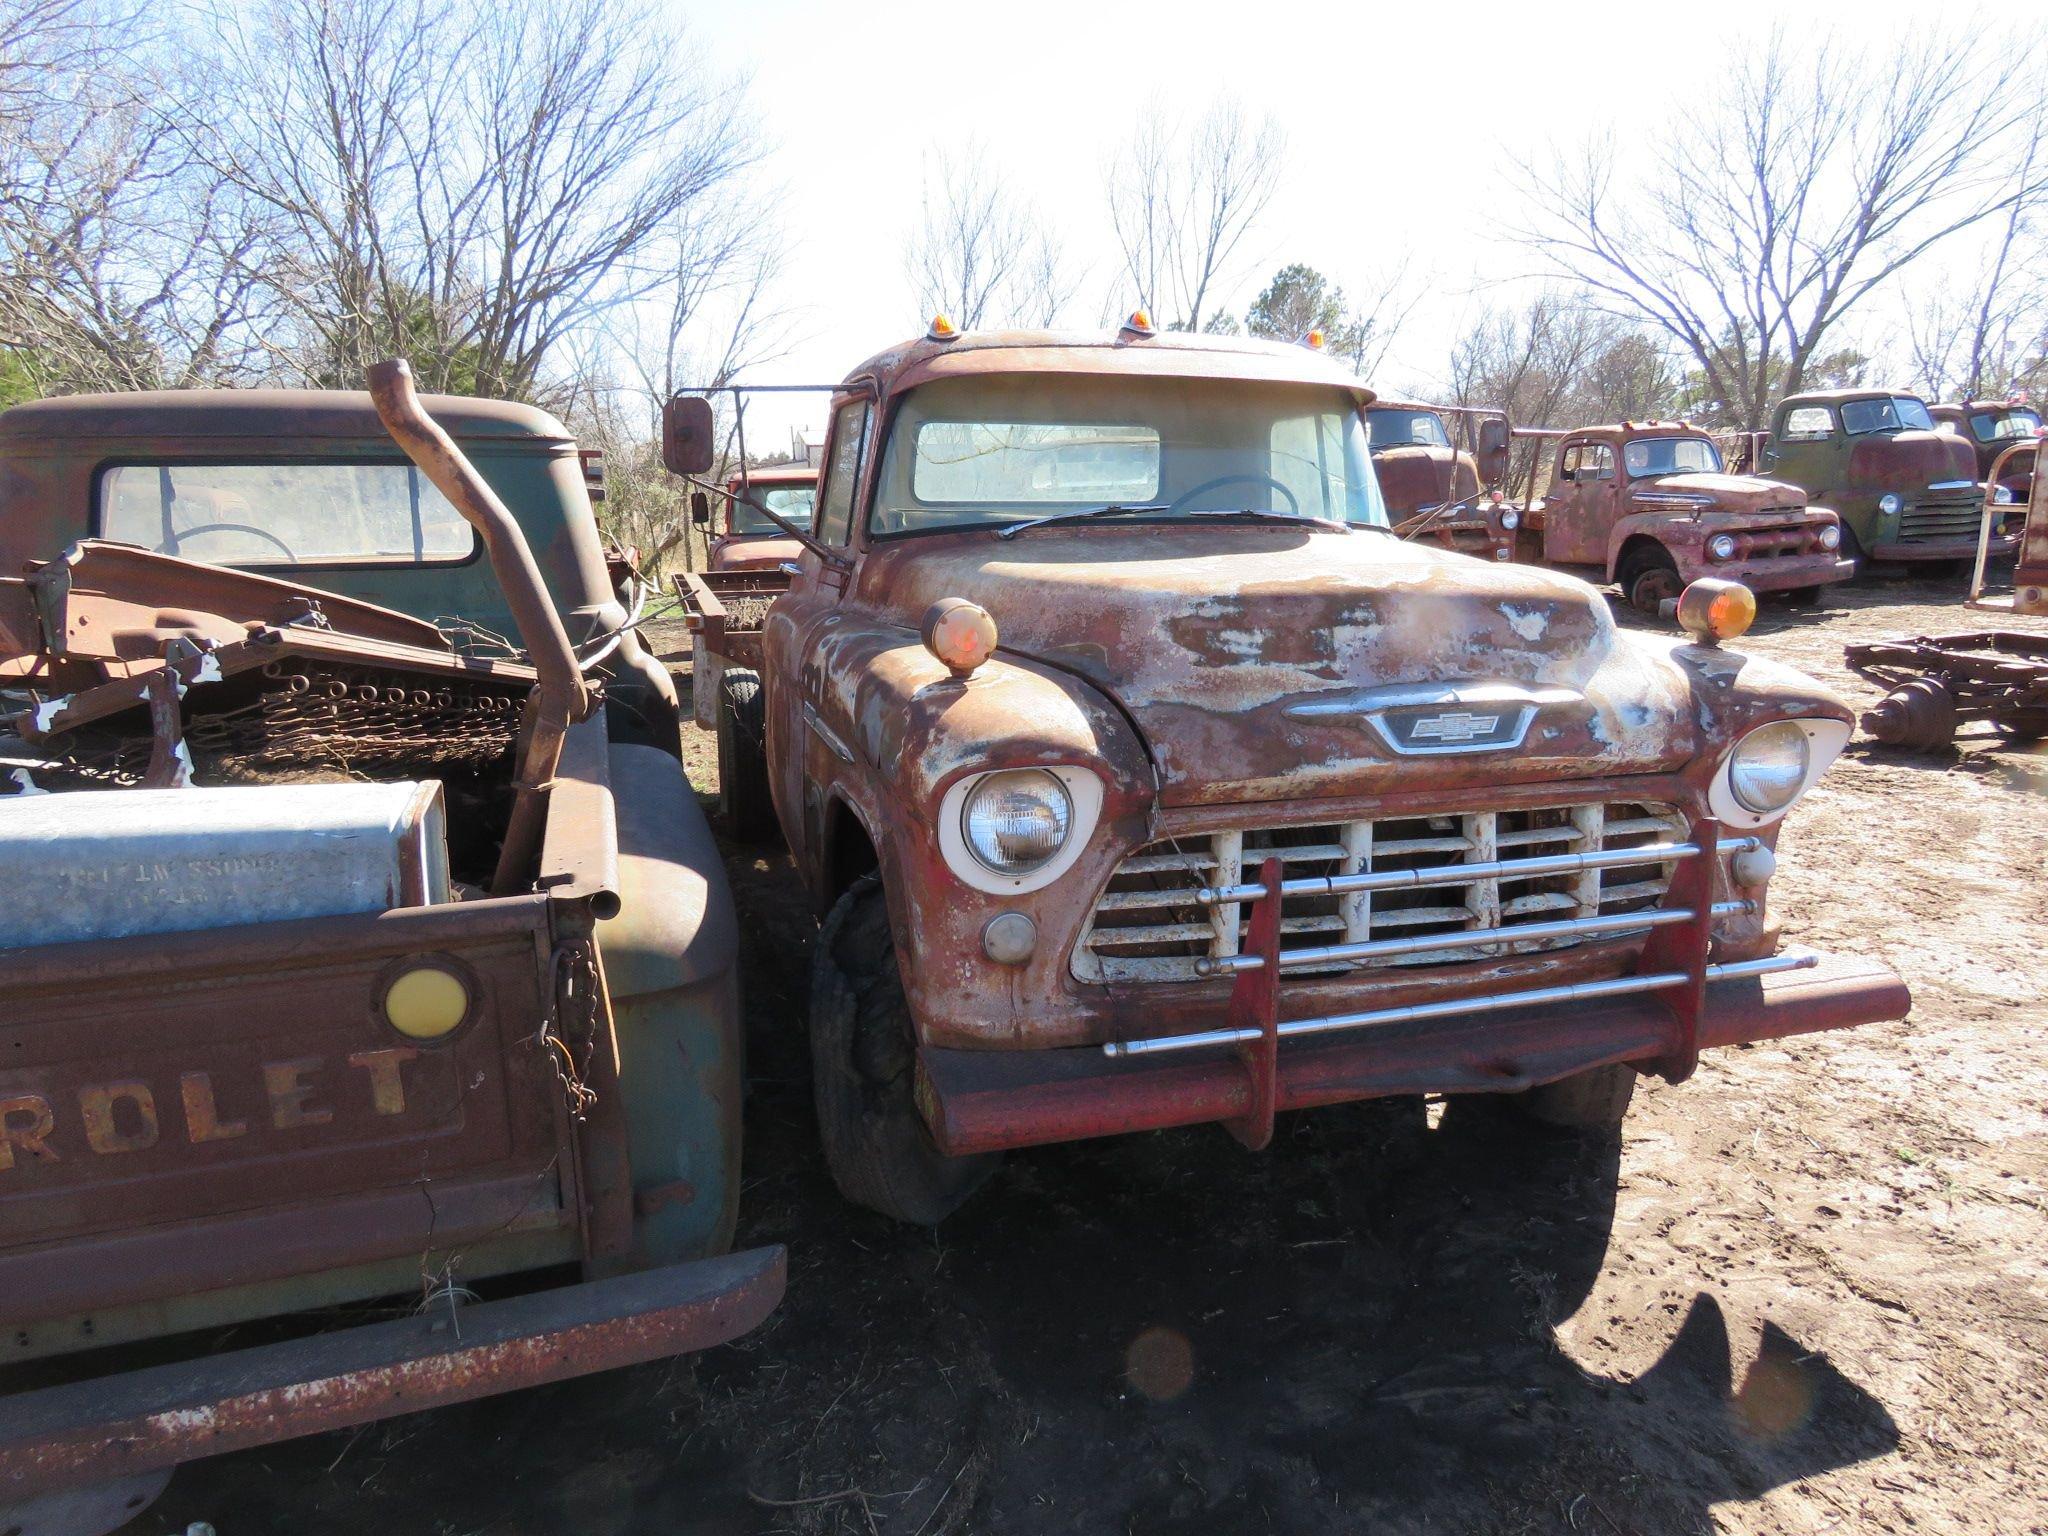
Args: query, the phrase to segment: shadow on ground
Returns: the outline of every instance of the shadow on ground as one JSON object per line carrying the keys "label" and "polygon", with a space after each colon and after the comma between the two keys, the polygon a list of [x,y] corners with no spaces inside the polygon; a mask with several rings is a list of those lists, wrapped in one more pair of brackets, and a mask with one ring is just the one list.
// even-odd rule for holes
{"label": "shadow on ground", "polygon": [[1602,1265],[1617,1187],[1616,1148],[1536,1138],[1486,1104],[1455,1105],[1432,1130],[1419,1103],[1386,1103],[1284,1118],[1271,1151],[1247,1155],[1219,1129],[1167,1133],[1023,1154],[967,1209],[935,1234],[902,1228],[841,1204],[824,1173],[811,1123],[801,1016],[808,920],[784,865],[734,862],[748,933],[753,1066],[744,1242],[787,1241],[793,1254],[788,1302],[756,1335],[720,1351],[185,1469],[139,1531],[211,1519],[225,1536],[254,1532],[637,1533],[1181,1533],[1399,1531],[1710,1531],[1709,1507],[1890,1450],[1898,1436],[1886,1409],[1833,1365],[1777,1331],[1733,1340],[1711,1296],[1671,1308],[1665,1353],[1628,1382],[1585,1375],[1558,1347],[1553,1327],[1582,1306]]}

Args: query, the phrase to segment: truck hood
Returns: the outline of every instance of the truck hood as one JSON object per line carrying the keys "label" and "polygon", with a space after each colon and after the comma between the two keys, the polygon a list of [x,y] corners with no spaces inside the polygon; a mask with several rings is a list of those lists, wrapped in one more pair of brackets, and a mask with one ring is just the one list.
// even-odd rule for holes
{"label": "truck hood", "polygon": [[1712,505],[1703,510],[1719,512],[1801,511],[1806,505],[1806,494],[1797,487],[1784,482],[1750,476],[1721,473],[1694,472],[1669,474],[1631,483],[1631,501],[1652,503],[1643,510],[1658,510],[1654,504],[1659,495],[1711,498]]}
{"label": "truck hood", "polygon": [[1957,437],[1921,429],[1858,438],[1851,447],[1847,471],[1849,487],[1870,492],[1894,492],[1911,495],[1943,482],[1977,480],[1977,462],[1974,447]]}
{"label": "truck hood", "polygon": [[[1272,527],[1043,529],[1006,543],[988,533],[907,540],[869,552],[856,599],[913,629],[933,601],[968,597],[995,615],[1002,650],[1080,677],[1118,703],[1148,741],[1168,804],[1323,797],[1450,782],[1500,783],[1666,770],[1692,757],[1697,729],[1688,679],[1664,644],[1618,633],[1606,601],[1587,583],[1526,566],[1489,563],[1373,533],[1310,532]],[[1499,746],[1488,732],[1521,722],[1518,746]]]}
{"label": "truck hood", "polygon": [[1473,457],[1444,446],[1413,444],[1372,454],[1375,470],[1389,513],[1397,523],[1427,507],[1470,496],[1479,489]]}

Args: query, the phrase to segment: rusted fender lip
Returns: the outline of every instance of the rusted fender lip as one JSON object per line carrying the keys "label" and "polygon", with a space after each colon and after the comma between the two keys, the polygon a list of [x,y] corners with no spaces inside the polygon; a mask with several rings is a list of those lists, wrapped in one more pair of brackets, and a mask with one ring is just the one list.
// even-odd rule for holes
{"label": "rusted fender lip", "polygon": [[458,1340],[445,1313],[382,1323],[33,1391],[0,1401],[0,1505],[19,1497],[118,1478],[191,1460],[707,1348],[746,1334],[773,1312],[785,1293],[786,1253],[780,1245],[463,1307]]}
{"label": "rusted fender lip", "polygon": [[[1093,1047],[1038,1050],[925,1049],[919,1053],[918,1100],[941,1151],[957,1155],[1242,1118],[1250,1109],[1250,1079],[1234,1054],[1222,1053],[1159,1059],[1112,1059]],[[1383,1096],[1435,1092],[1512,1092],[1613,1062],[1647,1062],[1671,1050],[1676,1024],[1666,1007],[1651,996],[1625,996],[1598,1002],[1549,1005],[1387,1031],[1362,1030],[1333,1044],[1281,1044],[1277,1060],[1276,1109],[1301,1109]],[[1905,984],[1881,963],[1858,956],[1824,954],[1814,969],[1709,983],[1697,1041],[1702,1049],[1903,1018],[1912,1002]]]}

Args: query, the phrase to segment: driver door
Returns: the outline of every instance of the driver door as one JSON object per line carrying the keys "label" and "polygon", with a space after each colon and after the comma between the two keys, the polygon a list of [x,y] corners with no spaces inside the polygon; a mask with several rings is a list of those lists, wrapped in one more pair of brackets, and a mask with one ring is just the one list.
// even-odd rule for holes
{"label": "driver door", "polygon": [[1569,438],[1560,450],[1557,473],[1545,511],[1545,558],[1555,564],[1604,565],[1609,532],[1615,519],[1616,485],[1614,450],[1609,443]]}

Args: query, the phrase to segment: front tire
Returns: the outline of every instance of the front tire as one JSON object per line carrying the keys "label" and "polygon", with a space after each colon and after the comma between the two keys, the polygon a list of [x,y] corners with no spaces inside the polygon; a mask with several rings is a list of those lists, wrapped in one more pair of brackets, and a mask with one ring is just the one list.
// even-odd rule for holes
{"label": "front tire", "polygon": [[1676,599],[1684,589],[1678,569],[1668,552],[1660,546],[1650,549],[1641,549],[1629,555],[1618,572],[1619,583],[1628,602],[1638,611],[1653,616],[1659,615],[1661,603],[1667,599]]}
{"label": "front tire", "polygon": [[717,722],[718,768],[722,815],[729,835],[740,842],[754,844],[772,842],[780,835],[769,787],[769,770],[765,747],[765,707],[759,675],[746,668],[726,668],[720,677]]}
{"label": "front tire", "polygon": [[1581,1132],[1611,1134],[1618,1130],[1630,1106],[1639,1073],[1625,1062],[1592,1069],[1515,1094],[1510,1101],[1521,1115],[1544,1126]]}
{"label": "front tire", "polygon": [[906,1223],[932,1226],[956,1210],[1001,1166],[999,1153],[953,1158],[939,1152],[914,1101],[916,1043],[880,882],[869,876],[856,884],[834,907],[820,929],[814,961],[810,1019],[815,1106],[825,1157],[837,1188],[848,1201]]}

